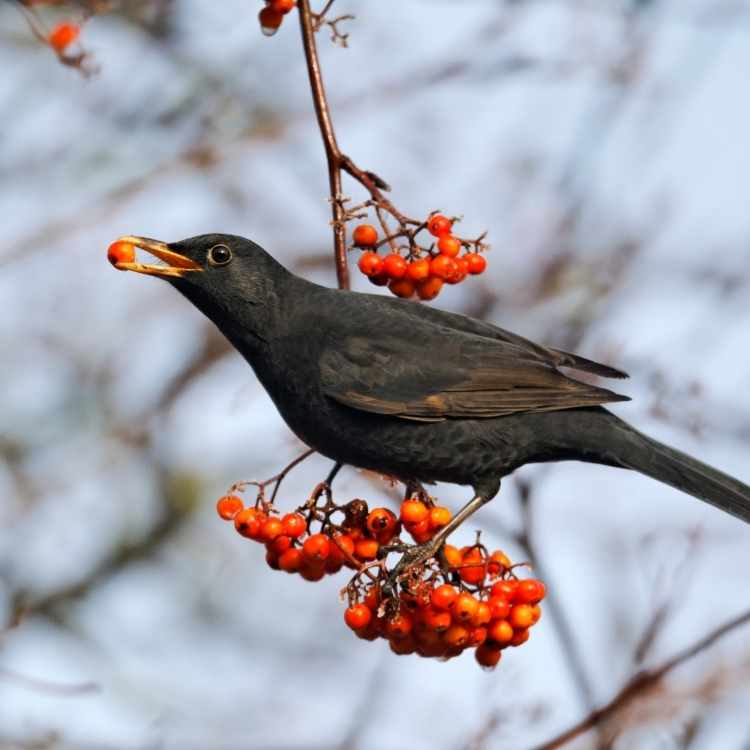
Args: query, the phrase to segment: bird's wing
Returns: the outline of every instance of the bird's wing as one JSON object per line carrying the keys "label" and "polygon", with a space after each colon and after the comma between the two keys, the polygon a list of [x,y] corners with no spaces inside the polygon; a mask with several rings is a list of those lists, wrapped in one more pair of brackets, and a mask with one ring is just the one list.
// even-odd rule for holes
{"label": "bird's wing", "polygon": [[511,334],[506,338],[479,335],[443,325],[431,320],[415,320],[412,316],[409,328],[400,336],[390,331],[381,333],[370,328],[365,335],[350,336],[325,349],[319,361],[324,393],[338,402],[360,410],[415,420],[441,420],[451,418],[488,418],[516,413],[556,410],[595,405],[629,399],[604,389],[572,379],[555,369],[561,364],[557,354]]}
{"label": "bird's wing", "polygon": [[[622,379],[630,377],[625,372],[610,366],[564,351],[542,346],[511,332],[487,322],[461,314],[446,311],[427,305],[416,305],[413,314],[433,324],[519,346],[526,351],[528,356],[557,367],[565,367],[594,374],[601,377]],[[387,298],[391,303],[402,304],[402,300],[392,300]]]}

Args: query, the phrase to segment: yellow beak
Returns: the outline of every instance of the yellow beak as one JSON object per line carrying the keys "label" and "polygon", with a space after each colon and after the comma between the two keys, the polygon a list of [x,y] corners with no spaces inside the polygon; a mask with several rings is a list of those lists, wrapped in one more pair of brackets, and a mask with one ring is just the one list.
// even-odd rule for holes
{"label": "yellow beak", "polygon": [[143,274],[164,277],[183,277],[189,273],[204,270],[199,264],[187,257],[170,250],[166,243],[148,238],[133,236],[124,236],[119,238],[118,242],[131,244],[148,252],[160,260],[164,261],[168,265],[154,265],[135,262],[116,262],[114,266],[120,270],[132,271]]}

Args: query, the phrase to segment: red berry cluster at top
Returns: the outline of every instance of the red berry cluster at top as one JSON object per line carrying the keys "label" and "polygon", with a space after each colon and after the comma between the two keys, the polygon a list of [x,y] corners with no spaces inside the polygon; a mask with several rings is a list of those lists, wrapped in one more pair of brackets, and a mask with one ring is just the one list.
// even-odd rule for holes
{"label": "red berry cluster at top", "polygon": [[283,21],[284,16],[293,10],[296,6],[296,0],[266,0],[266,5],[259,13],[259,21],[262,33],[267,36],[271,36],[275,34]]}
{"label": "red berry cluster at top", "polygon": [[[479,249],[478,243],[461,240],[452,233],[454,220],[438,213],[430,216],[423,227],[437,240],[436,246],[420,254],[420,250],[416,245],[411,248],[409,259],[396,252],[381,256],[375,249],[380,243],[377,229],[369,224],[358,225],[353,232],[353,245],[365,250],[358,261],[359,270],[374,284],[381,286],[387,285],[392,293],[400,297],[409,298],[416,295],[423,300],[431,300],[437,296],[445,283],[454,284],[462,282],[469,274],[478,275],[485,270],[487,263],[485,257],[471,248],[473,243]],[[468,250],[461,254],[462,249]]]}
{"label": "red berry cluster at top", "polygon": [[[386,561],[389,554],[405,549],[399,535],[404,528],[418,544],[428,541],[451,521],[451,512],[420,496],[404,499],[398,516],[383,506],[370,511],[366,502],[358,498],[340,507],[329,498],[321,508],[316,496],[295,511],[279,517],[272,503],[266,503],[260,494],[255,506],[246,507],[241,497],[231,493],[219,499],[216,509],[221,518],[233,522],[239,534],[265,545],[267,564],[273,569],[301,575],[306,580],[317,581],[346,567],[356,572],[344,591],[350,601],[343,620],[361,638],[367,640],[386,639],[394,653],[449,659],[471,648],[479,665],[491,669],[499,663],[503,649],[527,642],[530,629],[541,617],[540,603],[545,595],[544,583],[535,579],[518,580],[509,557],[499,550],[490,554],[479,542],[463,549],[444,544],[439,559],[433,558],[411,569],[394,585]],[[332,522],[332,515],[343,514],[340,524]]]}

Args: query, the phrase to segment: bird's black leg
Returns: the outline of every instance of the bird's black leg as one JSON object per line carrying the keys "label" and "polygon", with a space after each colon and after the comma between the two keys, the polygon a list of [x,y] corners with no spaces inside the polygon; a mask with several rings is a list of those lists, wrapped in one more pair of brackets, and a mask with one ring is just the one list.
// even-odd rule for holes
{"label": "bird's black leg", "polygon": [[334,464],[332,469],[329,473],[324,483],[330,487],[334,479],[339,472],[343,465],[344,464],[338,462]]}

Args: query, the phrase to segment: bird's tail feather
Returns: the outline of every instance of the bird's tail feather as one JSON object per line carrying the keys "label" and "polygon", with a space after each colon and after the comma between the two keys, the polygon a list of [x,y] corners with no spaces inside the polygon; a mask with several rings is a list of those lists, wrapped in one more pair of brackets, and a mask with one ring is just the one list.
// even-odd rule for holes
{"label": "bird's tail feather", "polygon": [[689,494],[750,523],[750,486],[688,455],[644,435],[602,408],[610,420],[610,434],[614,433],[615,440],[610,443],[611,448],[607,452],[608,463],[614,463],[637,471]]}

